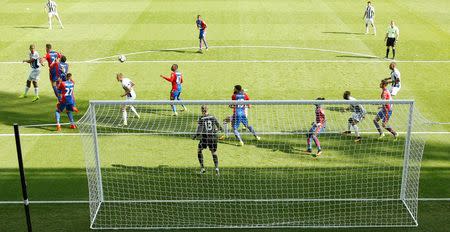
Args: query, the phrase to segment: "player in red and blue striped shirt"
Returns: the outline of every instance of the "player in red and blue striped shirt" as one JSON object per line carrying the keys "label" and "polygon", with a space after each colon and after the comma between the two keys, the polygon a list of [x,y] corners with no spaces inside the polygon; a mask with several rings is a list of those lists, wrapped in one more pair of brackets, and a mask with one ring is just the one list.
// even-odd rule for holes
{"label": "player in red and blue striped shirt", "polygon": [[207,25],[205,21],[201,18],[201,15],[197,15],[196,25],[199,30],[199,52],[202,53],[202,41],[205,46],[205,50],[208,50],[208,45],[205,38],[206,36]]}
{"label": "player in red and blue striped shirt", "polygon": [[74,82],[72,79],[72,75],[71,73],[67,73],[67,75],[61,79],[61,81],[58,86],[58,97],[59,101],[57,105],[55,114],[57,123],[57,131],[61,131],[60,120],[60,113],[66,110],[71,125],[70,126],[71,129],[76,129],[76,127],[73,116],[73,112],[78,112],[78,110],[75,106],[74,87]]}
{"label": "player in red and blue striped shirt", "polygon": [[[392,114],[392,105],[390,104],[384,104],[373,121],[376,128],[379,134],[379,139],[382,139],[385,135],[380,126],[378,122],[382,119],[382,127],[386,129],[388,131],[394,136],[394,140],[397,140],[398,135],[388,124],[389,121]],[[387,90],[386,85],[387,87],[388,83],[386,80],[382,80],[380,84],[380,88],[382,89],[381,96],[381,100],[388,100],[388,101],[392,100],[392,98],[391,93]]]}
{"label": "player in red and blue striped shirt", "polygon": [[[183,77],[182,73],[178,70],[178,65],[174,63],[171,67],[171,76],[169,77],[163,76],[165,75],[161,75],[159,76],[168,81],[172,83],[172,88],[170,94],[170,100],[178,100],[178,101],[182,100],[180,97],[182,89]],[[178,114],[176,110],[176,106],[175,105],[171,105],[174,117],[175,116],[179,115]],[[187,111],[187,108],[183,105],[181,105],[184,111]]]}
{"label": "player in red and blue striped shirt", "polygon": [[[315,104],[316,108],[315,113],[316,117],[315,118],[315,122],[312,123],[312,126],[307,134],[307,152],[310,153],[312,152],[311,140],[312,138],[318,150],[316,154],[311,154],[314,156],[313,157],[321,155],[322,151],[319,139],[318,140],[318,135],[322,132],[323,132],[326,126],[326,119],[324,110],[320,104]],[[324,100],[326,99],[320,97],[315,100]]]}
{"label": "player in red and blue striped shirt", "polygon": [[42,58],[44,59],[48,62],[49,70],[49,75],[51,84],[54,91],[55,96],[58,97],[58,94],[57,85],[59,81],[59,73],[58,66],[54,64],[63,56],[61,54],[53,50],[52,49],[52,45],[50,44],[46,44],[46,55]]}
{"label": "player in red and blue striped shirt", "polygon": [[[260,140],[260,137],[256,135],[256,133],[252,126],[248,125],[248,120],[246,110],[247,107],[250,107],[250,105],[242,105],[238,104],[240,105],[232,105],[233,109],[233,115],[232,119],[233,131],[235,135],[235,136],[239,141],[238,147],[239,146],[243,146],[244,144],[238,129],[241,123],[250,131],[257,140]],[[241,85],[236,85],[234,88],[234,93],[232,96],[232,100],[237,101],[245,101],[250,100],[249,96],[245,93]]]}

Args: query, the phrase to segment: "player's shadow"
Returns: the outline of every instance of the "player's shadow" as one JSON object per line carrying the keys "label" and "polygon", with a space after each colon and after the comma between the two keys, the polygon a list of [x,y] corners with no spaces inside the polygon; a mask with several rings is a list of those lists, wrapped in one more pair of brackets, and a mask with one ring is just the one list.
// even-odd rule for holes
{"label": "player's shadow", "polygon": [[48,29],[48,27],[42,26],[16,26],[13,28],[26,29]]}
{"label": "player's shadow", "polygon": [[338,55],[335,57],[346,58],[352,58],[367,59],[379,59],[378,57],[372,56],[355,55],[354,55]]}
{"label": "player's shadow", "polygon": [[165,53],[174,53],[189,54],[202,54],[198,51],[186,50],[178,50],[174,49],[176,50],[158,50],[158,52]]}
{"label": "player's shadow", "polygon": [[364,35],[364,33],[349,32],[337,31],[326,31],[321,33],[328,34],[334,34],[349,35]]}

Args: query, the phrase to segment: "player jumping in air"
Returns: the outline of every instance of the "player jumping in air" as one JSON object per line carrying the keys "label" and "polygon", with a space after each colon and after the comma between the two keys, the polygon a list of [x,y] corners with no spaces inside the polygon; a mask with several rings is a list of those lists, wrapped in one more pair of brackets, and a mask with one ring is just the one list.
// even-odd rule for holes
{"label": "player jumping in air", "polygon": [[365,27],[366,29],[365,34],[368,34],[369,32],[369,22],[373,28],[374,35],[376,35],[376,29],[374,21],[375,14],[375,10],[370,1],[367,2],[367,6],[365,9],[364,16],[363,14],[363,19],[365,19]]}
{"label": "player jumping in air", "polygon": [[208,109],[206,105],[202,105],[201,108],[202,116],[199,117],[198,121],[198,125],[196,133],[192,139],[196,139],[200,137],[200,141],[198,145],[198,159],[201,167],[200,174],[206,173],[204,166],[203,155],[202,150],[208,148],[210,149],[214,162],[216,175],[219,175],[218,160],[217,150],[218,138],[217,133],[222,129],[218,121],[214,116],[209,114]]}
{"label": "player jumping in air", "polygon": [[[326,119],[324,110],[321,106],[320,104],[315,104],[316,108],[315,113],[316,117],[315,122],[312,123],[312,127],[311,128],[307,134],[307,153],[312,153],[311,138],[314,142],[318,150],[316,154],[312,154],[313,158],[322,154],[322,151],[319,139],[318,140],[318,135],[323,131],[326,126]],[[324,100],[326,99],[320,97],[315,100]]]}
{"label": "player jumping in air", "polygon": [[[227,138],[228,138],[229,132],[228,126],[231,122],[231,126],[233,127],[234,121],[234,111],[233,109],[233,114],[225,118],[223,121],[224,135],[223,135],[218,139],[223,140]],[[248,108],[246,105],[245,110],[245,114],[248,118]],[[235,94],[237,93],[235,89],[233,90],[233,94]],[[245,89],[243,89],[244,93],[246,92]],[[244,125],[244,131],[246,129]]]}
{"label": "player jumping in air", "polygon": [[391,62],[389,66],[390,71],[391,69],[390,77],[383,79],[387,81],[387,83],[391,83],[391,87],[390,87],[389,91],[391,94],[391,96],[396,96],[398,92],[399,92],[401,88],[400,77],[401,76],[400,72],[397,68],[397,64],[395,62]]}
{"label": "player jumping in air", "polygon": [[52,0],[48,0],[48,1],[46,4],[45,8],[48,13],[48,18],[49,28],[51,31],[52,27],[52,18],[55,17],[58,21],[62,30],[64,28],[63,26],[57,10],[57,6],[56,2]]}
{"label": "player jumping in air", "polygon": [[[248,125],[248,120],[246,110],[251,105],[247,105],[243,104],[242,105],[238,104],[239,105],[232,105],[233,111],[233,118],[232,116],[233,121],[232,123],[233,127],[233,131],[235,136],[239,141],[238,146],[243,146],[244,144],[241,136],[238,130],[240,124],[242,123],[253,135],[259,142],[260,138],[256,133],[252,126]],[[237,101],[243,101],[250,100],[248,96],[244,91],[240,85],[236,85],[235,87],[234,85],[234,93],[232,96],[232,100]]]}
{"label": "player jumping in air", "polygon": [[[343,134],[351,134],[351,128],[353,128],[355,132],[356,137],[355,142],[359,142],[361,141],[361,137],[359,133],[359,129],[357,125],[360,122],[365,118],[366,112],[366,111],[362,104],[352,104],[351,103],[350,108],[353,112],[351,116],[348,120],[348,127],[347,131],[344,131]],[[353,96],[352,98],[350,91],[345,91],[343,95],[344,100],[349,100],[353,101],[356,100]]]}
{"label": "player jumping in air", "polygon": [[72,75],[71,73],[67,73],[65,77],[61,79],[61,81],[58,86],[58,99],[60,99],[57,105],[55,115],[56,115],[57,131],[61,131],[60,119],[60,115],[65,109],[68,116],[71,126],[70,124],[70,129],[75,129],[77,128],[75,124],[73,116],[73,112],[78,112],[78,110],[75,106],[74,89],[74,83],[72,79]]}
{"label": "player jumping in air", "polygon": [[55,96],[58,97],[57,85],[59,81],[59,71],[58,66],[54,64],[57,63],[58,59],[60,59],[62,55],[56,51],[52,50],[52,45],[50,44],[46,44],[46,55],[41,59],[43,59],[47,60],[49,68],[49,75],[51,84],[54,91]]}
{"label": "player jumping in air", "polygon": [[[386,129],[388,131],[394,136],[394,140],[397,140],[398,136],[398,135],[388,124],[390,118],[392,114],[392,105],[390,104],[384,104],[386,105],[382,105],[382,107],[373,121],[376,128],[379,133],[379,139],[382,139],[385,135],[381,128],[379,124],[380,118],[382,121],[382,127]],[[380,84],[380,88],[382,89],[381,98],[381,100],[392,100],[391,94],[390,93],[386,88],[387,84],[387,80],[382,80]]]}
{"label": "player jumping in air", "polygon": [[[120,82],[125,92],[120,96],[122,97],[126,97],[126,101],[131,101],[136,99],[136,94],[134,90],[134,88],[135,84],[128,78],[124,77],[123,73],[118,73],[116,76],[117,81]],[[124,105],[121,107],[123,123],[122,121],[121,127],[122,126],[126,126],[128,125],[127,120],[127,107],[128,109],[128,106],[139,120],[140,116],[133,105]]]}
{"label": "player jumping in air", "polygon": [[[169,77],[163,76],[165,75],[160,75],[162,78],[172,83],[172,88],[170,94],[170,100],[174,101],[175,100],[181,101],[179,100],[181,100],[180,96],[182,91],[183,76],[181,72],[178,69],[178,65],[174,63],[171,67],[171,76]],[[172,104],[171,107],[173,112],[173,116],[177,116],[178,115],[175,104]],[[181,105],[183,111],[187,111],[187,108],[183,105]]]}
{"label": "player jumping in air", "polygon": [[24,94],[20,95],[19,98],[26,98],[27,96],[28,91],[31,86],[31,83],[33,83],[35,96],[32,101],[34,102],[38,100],[39,100],[38,87],[38,83],[40,76],[40,66],[43,66],[42,60],[40,58],[38,53],[35,49],[35,45],[31,44],[29,48],[30,51],[28,60],[23,60],[23,62],[29,63],[31,68],[31,70],[27,80],[25,89]]}
{"label": "player jumping in air", "polygon": [[385,59],[388,59],[389,52],[389,48],[392,47],[393,56],[392,59],[395,59],[396,52],[396,48],[395,47],[399,37],[399,28],[395,25],[394,21],[391,21],[386,33],[385,39],[386,43],[386,54]]}
{"label": "player jumping in air", "polygon": [[203,19],[202,20],[201,15],[197,15],[196,25],[199,30],[199,52],[202,53],[202,41],[205,47],[205,50],[208,50],[208,45],[206,41],[206,35],[207,25]]}

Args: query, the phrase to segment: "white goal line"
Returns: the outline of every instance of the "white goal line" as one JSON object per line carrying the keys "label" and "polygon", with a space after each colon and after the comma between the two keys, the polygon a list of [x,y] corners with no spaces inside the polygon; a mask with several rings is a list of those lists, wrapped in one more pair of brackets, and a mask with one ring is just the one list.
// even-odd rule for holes
{"label": "white goal line", "polygon": [[[107,136],[139,136],[160,135],[194,135],[196,132],[157,132],[153,133],[149,132],[144,132],[142,133],[98,133],[98,135]],[[41,137],[50,136],[48,137],[55,136],[74,136],[87,135],[91,136],[92,134],[68,133],[26,133],[22,134],[21,132],[20,137],[32,137],[37,136],[35,137],[43,136]],[[305,135],[310,132],[258,132],[258,135]],[[421,134],[428,135],[426,134],[435,135],[443,134],[445,135],[450,134],[450,131],[426,131],[424,132],[410,132],[413,134]],[[13,137],[15,134],[0,134],[0,137]],[[340,132],[323,132],[320,134],[343,134]],[[378,132],[360,132],[360,134],[378,134]],[[253,135],[249,132],[243,132],[240,134],[247,135]],[[406,134],[406,132],[397,132],[400,134]],[[131,130],[137,130],[139,129],[128,128]],[[125,128],[116,127],[123,130]]]}
{"label": "white goal line", "polygon": [[[104,203],[184,203],[207,202],[278,202],[321,202],[344,201],[401,201],[401,199],[389,198],[360,199],[358,198],[349,198],[347,199],[220,199],[192,200],[136,200],[108,201],[104,201]],[[39,200],[35,201],[29,201],[30,204],[87,204],[92,202],[86,200]],[[450,201],[450,198],[418,198],[417,201]],[[0,204],[23,204],[23,201],[0,201]],[[410,200],[415,200],[413,199],[407,199]]]}

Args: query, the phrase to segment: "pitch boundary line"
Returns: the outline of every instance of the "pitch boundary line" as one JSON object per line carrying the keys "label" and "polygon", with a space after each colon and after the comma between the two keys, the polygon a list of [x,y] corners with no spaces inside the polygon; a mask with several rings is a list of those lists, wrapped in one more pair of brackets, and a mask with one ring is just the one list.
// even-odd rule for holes
{"label": "pitch boundary line", "polygon": [[[361,201],[365,200],[380,201],[386,201],[401,200],[399,199],[227,199],[225,200],[218,200],[221,201],[231,202],[252,201],[264,201],[262,202],[271,201],[337,201],[335,200],[342,201]],[[87,200],[39,200],[37,201],[29,201],[30,204],[86,204],[91,202]],[[119,202],[117,203],[130,202],[158,202],[162,203],[167,202],[202,202],[219,201],[217,200],[155,200],[153,201],[106,201],[106,203],[112,203]],[[450,198],[419,198],[418,201],[450,201]],[[0,201],[0,205],[3,204],[23,204],[23,201]]]}

